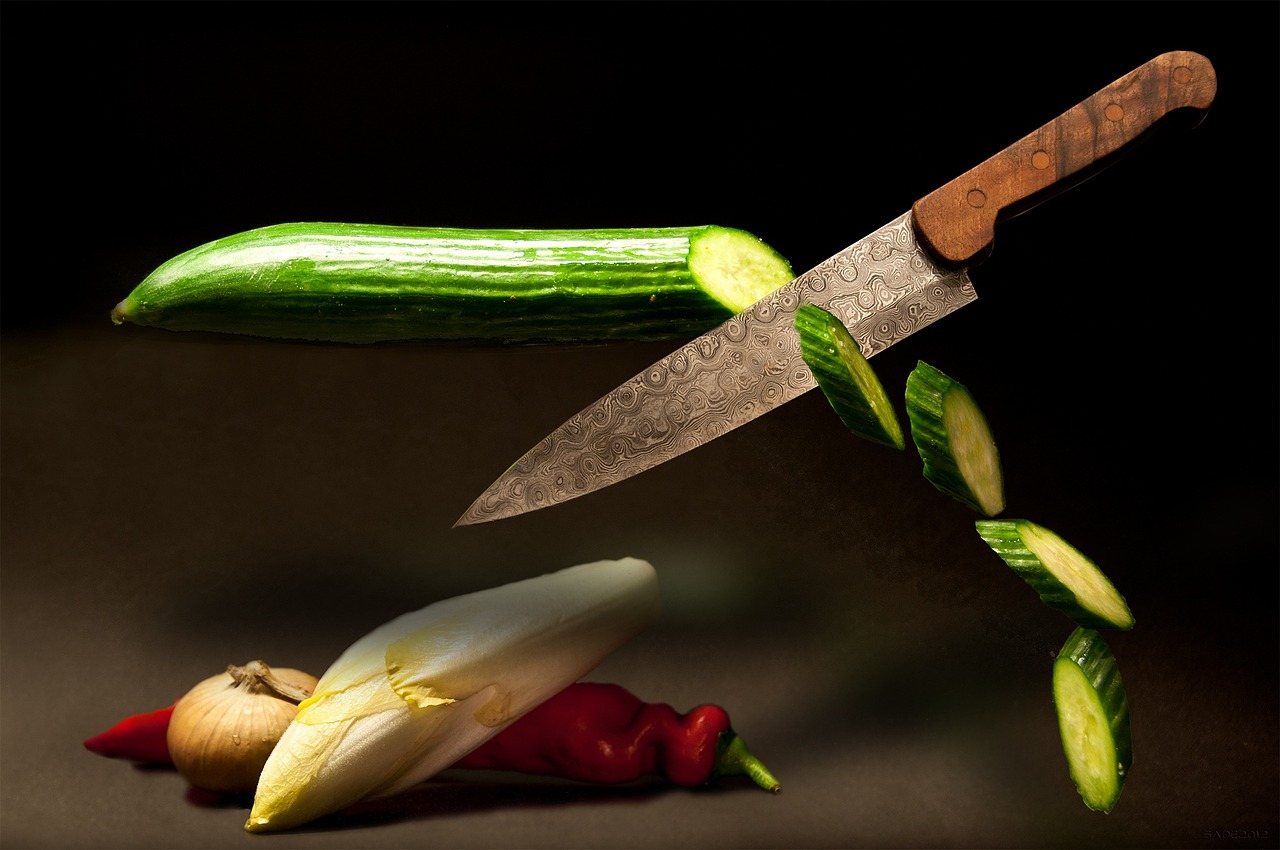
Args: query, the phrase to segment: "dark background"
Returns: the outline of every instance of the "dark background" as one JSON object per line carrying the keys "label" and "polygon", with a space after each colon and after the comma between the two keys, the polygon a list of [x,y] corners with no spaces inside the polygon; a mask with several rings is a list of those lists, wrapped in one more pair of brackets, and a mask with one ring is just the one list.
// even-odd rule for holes
{"label": "dark background", "polygon": [[[1276,3],[35,4],[4,3],[3,320],[0,844],[6,847],[739,847],[1273,847],[1277,842],[1277,50]],[[1163,132],[1105,173],[1000,228],[992,257],[972,274],[981,300],[873,361],[891,391],[922,358],[967,384],[990,418],[1004,458],[1009,510],[1055,529],[1095,559],[1131,601],[1138,627],[1109,637],[1130,696],[1135,752],[1130,781],[1110,816],[1086,810],[1067,777],[1048,688],[1050,660],[1069,629],[973,533],[974,514],[924,481],[917,457],[853,439],[816,393],[646,475],[560,507],[476,528],[451,523],[510,462],[573,412],[670,350],[675,344],[512,347],[306,345],[111,326],[109,308],[163,260],[206,241],[265,224],[309,220],[480,227],[596,227],[717,223],[752,230],[805,270],[908,208],[910,203],[1159,53],[1174,49],[1204,52],[1219,71],[1219,98],[1204,122]],[[445,774],[403,800],[286,836],[247,836],[243,801],[203,806],[172,772],[142,770],[87,754],[80,742],[127,715],[161,706],[227,664],[258,658],[319,673],[354,639],[393,616],[444,597],[587,561],[629,554],[654,562],[667,602],[663,619],[590,675],[682,709],[717,701],[784,785],[776,798],[734,780],[694,792],[646,782],[613,790],[504,775]]]}

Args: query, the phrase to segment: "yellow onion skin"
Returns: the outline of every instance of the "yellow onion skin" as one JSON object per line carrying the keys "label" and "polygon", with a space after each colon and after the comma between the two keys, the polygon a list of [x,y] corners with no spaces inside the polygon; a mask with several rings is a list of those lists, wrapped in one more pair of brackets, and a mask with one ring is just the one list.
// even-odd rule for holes
{"label": "yellow onion skin", "polygon": [[192,786],[211,792],[226,794],[253,793],[266,760],[298,711],[297,703],[281,696],[257,677],[244,673],[249,668],[257,664],[278,684],[310,695],[318,680],[308,673],[290,668],[268,668],[259,661],[242,667],[230,666],[226,672],[204,679],[176,702],[167,733],[167,743],[175,768]]}

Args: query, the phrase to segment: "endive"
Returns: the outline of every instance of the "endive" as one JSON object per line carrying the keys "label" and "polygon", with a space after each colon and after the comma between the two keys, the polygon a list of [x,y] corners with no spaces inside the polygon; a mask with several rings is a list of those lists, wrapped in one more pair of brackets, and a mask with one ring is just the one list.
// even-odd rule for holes
{"label": "endive", "polygon": [[292,828],[365,799],[401,793],[444,769],[528,711],[584,675],[653,620],[660,607],[656,573],[646,560],[626,559],[590,563],[438,602],[390,621],[351,645],[323,675],[271,754],[260,777],[246,829],[255,832]]}

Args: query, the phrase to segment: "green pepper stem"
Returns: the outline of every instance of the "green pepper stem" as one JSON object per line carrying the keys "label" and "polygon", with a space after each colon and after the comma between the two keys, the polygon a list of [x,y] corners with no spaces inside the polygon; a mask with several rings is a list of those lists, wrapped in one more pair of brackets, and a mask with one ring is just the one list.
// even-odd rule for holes
{"label": "green pepper stem", "polygon": [[749,751],[744,740],[730,729],[721,733],[717,746],[716,757],[712,776],[747,775],[761,788],[776,793],[780,790],[780,784],[763,763]]}

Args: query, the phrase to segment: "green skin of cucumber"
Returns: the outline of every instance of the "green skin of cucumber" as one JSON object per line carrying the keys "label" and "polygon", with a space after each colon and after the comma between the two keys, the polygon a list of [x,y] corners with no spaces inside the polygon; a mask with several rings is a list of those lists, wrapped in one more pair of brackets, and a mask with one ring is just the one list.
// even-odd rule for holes
{"label": "green skin of cucumber", "polygon": [[[1072,778],[1086,805],[1093,810],[1109,813],[1116,803],[1132,765],[1132,742],[1128,701],[1114,654],[1097,631],[1079,626],[1071,635],[1060,650],[1054,665],[1053,690],[1062,741]],[[1085,697],[1078,701],[1072,695]]]}
{"label": "green skin of cucumber", "polygon": [[873,370],[842,322],[830,312],[813,305],[801,305],[796,312],[795,321],[802,357],[828,401],[848,430],[864,439],[901,450],[905,447],[905,440],[895,411]]}
{"label": "green skin of cucumber", "polygon": [[406,340],[470,340],[512,342],[691,338],[711,328],[793,278],[789,264],[768,245],[747,232],[717,226],[578,230],[477,230],[326,223],[291,223],[259,228],[201,245],[162,264],[114,308],[112,320],[179,331],[223,332],[273,338],[358,343]]}

